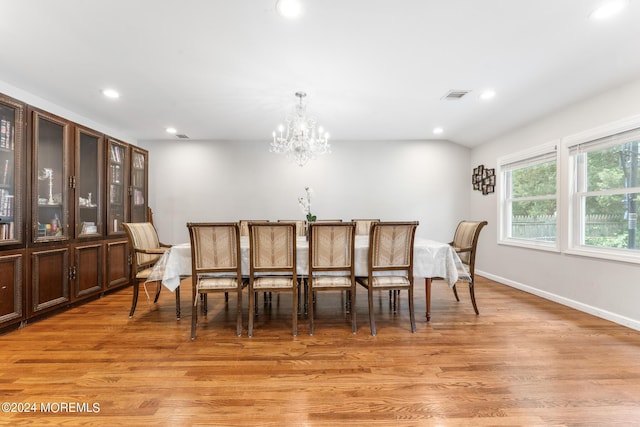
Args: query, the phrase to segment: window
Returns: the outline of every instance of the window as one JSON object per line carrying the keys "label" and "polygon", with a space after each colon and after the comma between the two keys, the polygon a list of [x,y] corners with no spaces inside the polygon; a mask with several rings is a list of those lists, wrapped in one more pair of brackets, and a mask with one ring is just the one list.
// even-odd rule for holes
{"label": "window", "polygon": [[569,248],[604,255],[613,259],[629,257],[640,258],[640,239],[637,221],[637,201],[640,188],[639,159],[640,129],[633,129],[582,142],[567,144],[571,174],[569,213],[570,231]]}
{"label": "window", "polygon": [[498,164],[501,185],[500,202],[500,243],[539,248],[557,250],[558,233],[557,214],[558,204],[557,143],[543,145],[534,150],[499,159]]}

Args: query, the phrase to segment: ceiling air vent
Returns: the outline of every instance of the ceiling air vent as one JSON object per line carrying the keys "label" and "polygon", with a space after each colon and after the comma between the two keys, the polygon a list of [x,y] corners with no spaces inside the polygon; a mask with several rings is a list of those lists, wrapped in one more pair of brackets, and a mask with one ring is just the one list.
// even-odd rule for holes
{"label": "ceiling air vent", "polygon": [[176,134],[176,138],[177,137],[181,139],[189,139],[188,135],[184,134]]}
{"label": "ceiling air vent", "polygon": [[472,91],[470,90],[450,90],[440,99],[451,100],[458,100],[462,98],[470,92]]}

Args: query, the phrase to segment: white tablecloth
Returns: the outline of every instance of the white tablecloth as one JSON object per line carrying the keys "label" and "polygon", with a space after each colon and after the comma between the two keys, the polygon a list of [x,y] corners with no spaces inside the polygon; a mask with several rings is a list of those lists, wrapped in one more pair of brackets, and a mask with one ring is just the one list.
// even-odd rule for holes
{"label": "white tablecloth", "polygon": [[[416,238],[414,244],[414,277],[429,278],[439,277],[444,278],[451,287],[459,280],[469,280],[468,274],[464,268],[460,259],[453,248],[448,244],[421,238]],[[190,276],[192,272],[190,243],[175,245],[160,258],[147,281],[154,281],[161,280],[165,287],[173,291],[179,286],[181,277]],[[368,272],[368,254],[369,236],[356,236],[355,243],[355,276],[366,276]],[[297,273],[305,277],[308,273],[308,242],[305,237],[299,237],[296,242],[297,250]],[[244,276],[249,274],[249,242],[248,237],[241,237],[242,272]]]}

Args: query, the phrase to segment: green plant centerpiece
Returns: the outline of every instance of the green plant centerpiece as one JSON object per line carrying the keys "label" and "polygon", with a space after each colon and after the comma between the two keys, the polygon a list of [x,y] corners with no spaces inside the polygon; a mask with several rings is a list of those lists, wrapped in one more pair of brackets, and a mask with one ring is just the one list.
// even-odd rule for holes
{"label": "green plant centerpiece", "polygon": [[311,223],[316,221],[317,217],[311,213],[311,196],[313,191],[308,185],[305,189],[305,197],[299,197],[298,200],[299,205],[303,213],[305,214],[307,222]]}

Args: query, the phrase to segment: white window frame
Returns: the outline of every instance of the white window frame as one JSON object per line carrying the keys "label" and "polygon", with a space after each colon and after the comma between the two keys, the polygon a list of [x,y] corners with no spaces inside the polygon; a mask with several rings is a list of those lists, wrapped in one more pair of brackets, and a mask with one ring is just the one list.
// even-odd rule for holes
{"label": "white window frame", "polygon": [[[563,169],[567,171],[567,180],[568,184],[563,195],[563,199],[567,200],[567,214],[566,247],[564,252],[568,254],[592,257],[634,263],[640,263],[640,251],[621,248],[610,248],[587,246],[582,243],[583,224],[581,200],[588,195],[605,195],[621,193],[621,189],[617,189],[597,191],[579,192],[577,186],[578,172],[573,153],[579,154],[580,147],[584,147],[584,151],[602,149],[623,143],[625,141],[614,136],[624,132],[640,130],[640,116],[631,117],[563,138],[562,144]],[[624,189],[624,192],[640,192],[640,187]]]}
{"label": "white window frame", "polygon": [[[561,228],[560,171],[560,162],[558,158],[558,151],[559,141],[555,140],[527,150],[499,158],[497,163],[498,187],[499,191],[498,204],[498,244],[516,246],[556,252],[560,252]],[[511,214],[511,182],[509,178],[510,171],[522,167],[533,166],[551,160],[556,160],[556,192],[555,196],[556,206],[556,238],[554,242],[546,242],[537,240],[510,237],[512,215]],[[526,199],[521,198],[518,200],[549,200],[550,196],[534,196]]]}

